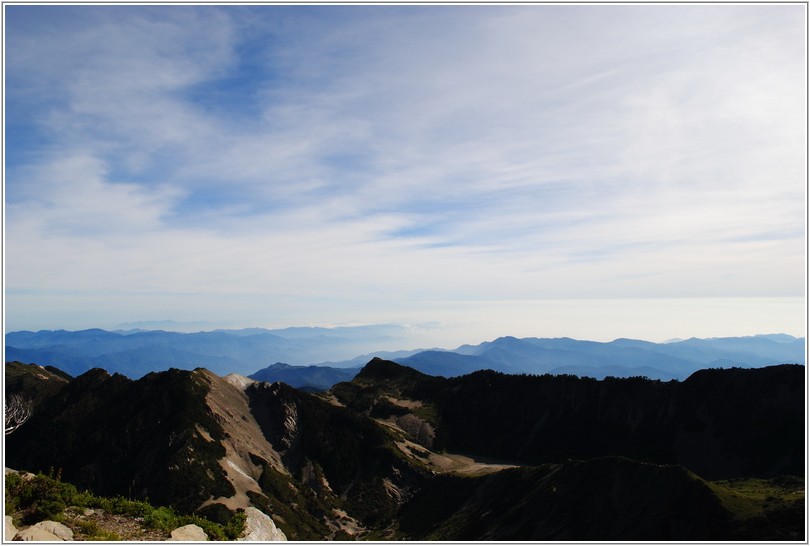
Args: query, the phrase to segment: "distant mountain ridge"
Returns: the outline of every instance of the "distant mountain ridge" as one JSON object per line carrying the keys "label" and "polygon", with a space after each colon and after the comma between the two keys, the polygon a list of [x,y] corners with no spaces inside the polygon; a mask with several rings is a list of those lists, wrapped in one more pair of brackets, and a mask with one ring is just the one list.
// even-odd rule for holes
{"label": "distant mountain ridge", "polygon": [[[268,381],[281,380],[295,386],[325,390],[337,382],[346,380],[374,356],[389,359],[432,375],[452,377],[490,368],[504,373],[565,374],[598,378],[644,376],[660,380],[684,379],[697,370],[714,367],[758,367],[788,363],[805,364],[805,339],[779,334],[707,339],[691,339],[662,343],[620,338],[609,342],[600,342],[562,338],[517,338],[508,336],[474,345],[463,345],[454,350],[366,351],[369,346],[395,343],[400,332],[394,324],[362,327],[219,330],[191,333],[156,331],[111,332],[99,329],[71,331],[10,332],[5,337],[6,360],[56,366],[74,376],[96,368],[137,378],[154,371],[203,367],[221,375],[236,373]],[[263,368],[267,362],[284,363],[289,367]]]}
{"label": "distant mountain ridge", "polygon": [[[480,369],[489,368],[507,373],[559,374],[564,373],[602,378],[609,375],[624,377],[635,374],[657,379],[684,379],[697,370],[712,367],[759,367],[787,363],[805,364],[805,339],[779,335],[775,340],[770,336],[759,336],[705,339],[692,339],[670,343],[657,343],[622,338],[609,342],[580,341],[569,338],[524,338],[504,337],[474,346],[465,345],[454,352],[483,360],[479,364],[471,359],[468,363]],[[402,359],[401,363],[410,365],[409,359]]]}

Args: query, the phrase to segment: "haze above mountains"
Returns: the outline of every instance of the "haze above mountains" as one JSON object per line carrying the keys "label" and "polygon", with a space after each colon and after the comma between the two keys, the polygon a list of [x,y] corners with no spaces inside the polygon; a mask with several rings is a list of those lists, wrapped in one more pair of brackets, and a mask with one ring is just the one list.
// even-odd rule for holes
{"label": "haze above mountains", "polygon": [[564,338],[502,337],[475,345],[463,345],[453,350],[435,348],[391,351],[403,337],[403,327],[394,324],[332,328],[304,327],[273,330],[256,328],[185,333],[156,330],[141,330],[21,331],[7,333],[5,339],[6,360],[56,366],[75,377],[95,367],[136,379],[152,371],[204,367],[219,375],[236,373],[264,381],[283,381],[293,386],[324,390],[338,382],[350,380],[372,357],[382,357],[408,366],[430,375],[452,377],[487,369],[513,374],[564,374],[595,378],[643,376],[659,380],[684,379],[701,368],[758,367],[788,363],[805,364],[805,339],[782,334],[702,339],[693,338],[665,343],[628,339],[600,342]]}

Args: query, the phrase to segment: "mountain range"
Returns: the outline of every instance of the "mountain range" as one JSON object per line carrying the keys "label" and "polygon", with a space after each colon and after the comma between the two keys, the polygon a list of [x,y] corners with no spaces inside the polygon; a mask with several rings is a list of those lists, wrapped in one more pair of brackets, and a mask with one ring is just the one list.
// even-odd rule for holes
{"label": "mountain range", "polygon": [[609,342],[584,341],[567,338],[524,338],[504,337],[477,345],[464,345],[453,351],[434,349],[430,350],[366,355],[347,361],[305,367],[272,365],[249,376],[255,379],[269,381],[283,381],[295,386],[324,390],[360,370],[358,363],[374,356],[382,357],[413,368],[429,375],[453,377],[487,369],[509,373],[572,375],[595,378],[640,376],[661,380],[684,379],[697,370],[708,368],[753,367],[805,362],[805,340],[778,334],[734,338],[692,339],[669,343],[655,343],[637,340],[619,339]]}
{"label": "mountain range", "polygon": [[96,329],[73,332],[67,331],[11,332],[5,335],[6,360],[56,366],[75,377],[95,367],[136,379],[152,371],[204,367],[219,375],[237,373],[266,381],[281,380],[293,386],[324,390],[339,381],[347,380],[374,356],[398,362],[431,375],[453,377],[489,368],[506,373],[565,374],[598,378],[643,376],[660,380],[683,379],[701,368],[758,367],[787,363],[805,364],[805,339],[781,334],[705,339],[691,339],[668,343],[657,343],[628,339],[600,342],[560,338],[527,338],[503,337],[476,345],[464,345],[451,351],[438,349],[385,351],[404,336],[403,329],[395,324],[357,327],[220,330],[192,333],[132,330],[112,332]]}
{"label": "mountain range", "polygon": [[[254,328],[235,330],[220,330],[185,333],[156,330],[109,331],[100,329],[73,331],[60,330],[24,331],[10,332],[5,335],[6,362],[17,361],[57,366],[72,375],[78,375],[93,368],[100,368],[112,373],[120,373],[132,378],[138,378],[152,371],[164,371],[170,368],[189,369],[204,367],[221,375],[232,373],[249,374],[272,362],[283,362],[294,365],[303,365],[335,359],[349,359],[369,351],[380,350],[400,342],[406,334],[404,327],[396,325],[371,325],[352,327],[320,328],[297,327],[273,330]],[[354,366],[362,366],[367,359]]]}
{"label": "mountain range", "polygon": [[20,363],[6,364],[7,389],[28,396],[39,393],[32,418],[6,439],[6,466],[34,472],[59,468],[62,479],[99,494],[128,496],[227,521],[235,510],[253,506],[268,514],[289,539],[297,540],[339,539],[621,541],[804,540],[805,371],[802,365],[700,370],[682,381],[660,381],[640,377],[596,379],[562,375],[527,375],[485,370],[449,378],[429,375],[392,361],[373,358],[349,381],[339,382],[325,392],[309,393],[280,382],[267,383],[235,374],[220,376],[203,368],[151,372],[136,380],[95,368],[75,377],[52,368]]}

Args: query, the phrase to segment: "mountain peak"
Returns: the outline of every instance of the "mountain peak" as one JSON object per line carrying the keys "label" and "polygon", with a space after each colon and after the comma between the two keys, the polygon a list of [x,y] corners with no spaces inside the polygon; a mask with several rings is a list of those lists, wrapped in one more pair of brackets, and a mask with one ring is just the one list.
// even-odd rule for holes
{"label": "mountain peak", "polygon": [[367,363],[361,370],[355,378],[364,379],[389,380],[394,379],[422,377],[426,375],[412,368],[397,363],[392,361],[382,359],[378,357],[375,357]]}

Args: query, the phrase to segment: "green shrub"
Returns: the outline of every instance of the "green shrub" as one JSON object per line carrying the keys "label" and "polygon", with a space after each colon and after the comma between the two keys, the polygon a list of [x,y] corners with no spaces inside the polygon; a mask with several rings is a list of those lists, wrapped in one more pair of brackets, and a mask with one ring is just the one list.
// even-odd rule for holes
{"label": "green shrub", "polygon": [[90,507],[95,503],[97,498],[91,493],[88,491],[84,491],[82,492],[77,492],[73,497],[70,503],[73,506],[84,508]]}
{"label": "green shrub", "polygon": [[244,530],[247,517],[244,511],[236,511],[233,515],[230,521],[224,525],[224,531],[228,540],[234,540],[241,535]]}
{"label": "green shrub", "polygon": [[57,499],[44,499],[34,503],[32,511],[25,520],[30,521],[35,521],[50,520],[57,521],[62,519],[62,513],[66,507],[65,503]]}
{"label": "green shrub", "polygon": [[222,526],[211,521],[196,515],[192,515],[188,516],[181,516],[178,520],[178,525],[180,526],[194,524],[202,528],[210,540],[216,540],[221,541],[226,539]]}
{"label": "green shrub", "polygon": [[145,517],[156,509],[145,501],[137,501],[118,496],[108,500],[106,509],[112,513],[134,517]]}
{"label": "green shrub", "polygon": [[169,532],[178,527],[178,518],[171,509],[164,507],[158,507],[153,510],[144,516],[144,522],[150,527],[162,530]]}
{"label": "green shrub", "polygon": [[19,491],[21,481],[21,477],[15,473],[11,473],[5,475],[5,515],[12,515],[15,511],[19,509],[20,500],[18,491]]}
{"label": "green shrub", "polygon": [[5,494],[7,512],[14,512],[20,510],[28,510],[23,523],[33,522],[45,519],[60,520],[62,512],[78,493],[75,487],[41,474],[31,478],[27,478],[14,474],[9,474],[6,481]]}
{"label": "green shrub", "polygon": [[213,503],[197,511],[197,515],[219,524],[225,525],[230,521],[234,513],[234,512],[221,503]]}
{"label": "green shrub", "polygon": [[96,521],[89,521],[77,520],[75,523],[81,533],[89,537],[95,536],[100,534],[101,530],[98,525]]}

